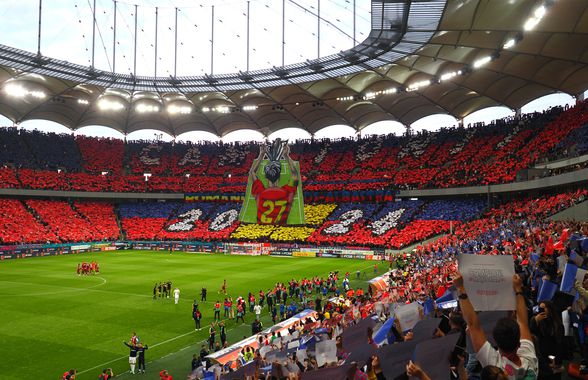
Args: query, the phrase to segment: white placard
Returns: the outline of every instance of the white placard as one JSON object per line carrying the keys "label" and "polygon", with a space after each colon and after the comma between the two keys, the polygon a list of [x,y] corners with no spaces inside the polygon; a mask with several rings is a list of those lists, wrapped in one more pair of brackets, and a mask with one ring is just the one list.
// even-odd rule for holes
{"label": "white placard", "polygon": [[264,346],[259,350],[262,358],[265,358],[265,356],[268,352],[272,350],[272,347],[270,346]]}
{"label": "white placard", "polygon": [[302,362],[307,358],[306,349],[300,349],[296,351],[296,356],[299,361]]}
{"label": "white placard", "polygon": [[412,302],[414,303],[399,306],[395,311],[396,318],[398,319],[403,332],[404,331],[409,330],[413,328],[420,319],[420,310],[421,306],[416,302]]}
{"label": "white placard", "polygon": [[335,362],[337,361],[336,351],[337,352],[336,344],[335,340],[327,340],[316,343],[316,358],[318,367],[321,367],[325,364]]}
{"label": "white placard", "polygon": [[579,268],[578,267],[575,280],[582,284],[585,276],[587,272],[587,270]]}
{"label": "white placard", "polygon": [[564,255],[557,257],[558,267],[558,269],[562,274],[565,269],[565,266],[567,262],[567,257]]}
{"label": "white placard", "polygon": [[514,310],[516,306],[516,300],[512,284],[512,279],[514,275],[514,270],[513,257],[509,255],[496,256],[464,254],[459,256],[459,270],[463,276],[465,289],[472,304],[476,311],[505,310]]}

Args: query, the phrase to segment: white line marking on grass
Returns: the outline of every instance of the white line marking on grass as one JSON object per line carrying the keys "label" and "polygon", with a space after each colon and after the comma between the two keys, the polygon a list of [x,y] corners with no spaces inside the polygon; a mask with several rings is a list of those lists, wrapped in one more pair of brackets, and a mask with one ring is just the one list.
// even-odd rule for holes
{"label": "white line marking on grass", "polygon": [[87,287],[82,288],[78,288],[66,286],[59,285],[43,284],[27,282],[17,281],[0,280],[0,282],[18,284],[24,284],[40,286],[47,286],[60,288],[69,290],[46,292],[33,293],[17,294],[0,295],[0,298],[5,297],[13,297],[50,295],[82,291],[94,291],[105,292],[101,290],[92,289],[98,287],[105,285],[108,281],[104,278],[99,276],[93,276],[103,281],[101,283]]}
{"label": "white line marking on grass", "polygon": [[[78,375],[100,368],[112,363],[128,358],[128,354],[120,357],[98,365],[82,371],[77,371]],[[191,331],[166,340],[149,346],[150,348],[159,346],[170,342],[193,333],[197,331],[192,329]],[[205,339],[190,345],[183,348],[186,349],[193,346],[193,345],[208,341]],[[181,349],[168,354],[155,360],[161,359],[176,353],[182,350]],[[230,331],[238,327],[241,327],[242,325],[226,330]],[[221,320],[222,322],[227,321],[225,320]],[[126,371],[125,373],[130,372]],[[147,363],[151,363],[151,361]]]}

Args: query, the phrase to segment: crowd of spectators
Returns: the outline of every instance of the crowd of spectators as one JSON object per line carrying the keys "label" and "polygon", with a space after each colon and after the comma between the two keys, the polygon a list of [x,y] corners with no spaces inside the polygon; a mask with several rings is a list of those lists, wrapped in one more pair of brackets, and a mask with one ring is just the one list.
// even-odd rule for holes
{"label": "crowd of spectators", "polygon": [[[459,224],[455,234],[418,248],[415,252],[400,254],[393,259],[387,285],[379,291],[372,288],[367,293],[345,292],[327,302],[315,302],[316,319],[306,318],[277,335],[268,330],[254,336],[254,343],[234,348],[242,353],[234,360],[195,370],[191,378],[202,378],[208,372],[230,379],[248,376],[255,379],[270,377],[294,379],[302,378],[397,379],[413,376],[419,379],[562,379],[564,371],[579,378],[586,372],[585,330],[588,323],[586,304],[588,300],[588,281],[577,280],[567,295],[560,291],[569,266],[584,267],[588,256],[588,224],[550,221],[545,217],[585,199],[588,191],[584,189],[567,193],[530,198],[508,203],[491,210],[479,222]],[[515,274],[511,285],[516,302],[513,311],[486,311],[476,313],[458,269],[457,256],[470,254],[495,255],[512,255]],[[554,289],[548,296],[540,287]],[[408,309],[412,309],[413,319],[407,317]],[[451,306],[442,301],[448,299],[453,300]]]}
{"label": "crowd of spectators", "polygon": [[0,199],[0,242],[4,244],[44,243],[59,242],[60,240],[56,233],[38,220],[26,209],[24,204],[20,200],[6,199]]}
{"label": "crowd of spectators", "polygon": [[[497,120],[487,125],[442,129],[435,133],[423,132],[410,136],[385,135],[353,139],[299,141],[291,144],[291,156],[300,163],[304,189],[310,198],[329,197],[344,201],[351,197],[376,197],[375,193],[398,188],[436,188],[503,183],[515,181],[518,172],[546,159],[565,156],[575,156],[587,151],[588,102],[584,101],[569,109],[556,107],[543,112]],[[122,140],[51,134],[3,127],[0,131],[0,165],[14,169],[14,177],[7,172],[0,175],[0,186],[60,190],[130,192],[208,192],[231,194],[244,192],[249,169],[259,150],[259,143],[182,143],[155,141],[122,142]],[[340,193],[343,183],[348,194]]]}
{"label": "crowd of spectators", "polygon": [[42,200],[28,200],[24,201],[13,199],[0,199],[0,243],[5,244],[49,243],[111,241],[119,239],[120,235],[113,204],[105,202],[94,202],[78,201],[71,203],[64,201]]}
{"label": "crowd of spectators", "polygon": [[231,202],[223,203],[198,202],[186,204],[175,202],[142,203],[122,204],[119,208],[122,225],[126,238],[133,240],[198,240],[209,241],[224,240],[235,241],[309,243],[327,246],[353,246],[395,248],[405,247],[415,242],[448,232],[460,223],[478,217],[485,207],[485,202],[478,199],[463,200],[405,201],[379,203],[370,202],[356,203],[334,203],[305,205],[304,211],[306,222],[305,226],[288,226],[244,224],[237,221],[241,204]]}

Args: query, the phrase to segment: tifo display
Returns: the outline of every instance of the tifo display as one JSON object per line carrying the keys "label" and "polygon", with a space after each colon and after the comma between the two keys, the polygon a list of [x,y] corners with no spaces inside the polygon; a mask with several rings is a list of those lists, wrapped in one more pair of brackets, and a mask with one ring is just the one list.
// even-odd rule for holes
{"label": "tifo display", "polygon": [[[238,144],[139,142],[29,132],[10,128],[0,130],[0,141],[7,149],[0,153],[0,191],[8,189],[0,200],[0,257],[6,294],[0,294],[8,310],[29,313],[10,289],[21,285],[46,308],[55,303],[60,310],[71,310],[70,304],[54,300],[54,294],[64,294],[64,302],[95,302],[99,312],[70,312],[68,321],[108,326],[117,337],[116,347],[105,335],[101,354],[78,347],[62,349],[75,367],[62,375],[68,379],[101,369],[101,379],[138,373],[168,379],[178,373],[189,378],[389,379],[410,376],[422,379],[558,379],[561,372],[582,375],[588,371],[588,358],[574,348],[574,329],[580,337],[586,326],[586,258],[588,254],[587,224],[548,220],[559,212],[582,216],[588,192],[582,179],[588,162],[588,101],[567,109],[556,107],[547,111],[468,128],[455,128],[403,137],[383,136],[354,139]],[[485,187],[450,190],[460,196],[446,196],[444,188],[501,184],[517,189],[518,182],[558,175],[527,194]],[[54,270],[40,276],[37,265],[23,268],[23,276],[12,274],[8,266],[27,261],[13,259],[56,255]],[[117,316],[115,326],[104,319],[103,310],[112,308],[113,297],[121,297],[131,316]],[[58,354],[27,369],[28,378],[44,378]],[[15,331],[0,331],[5,340],[40,323],[32,317],[22,317]],[[120,348],[121,320],[147,338],[149,346],[135,333]],[[44,343],[29,345],[34,355],[50,351]],[[99,356],[106,365],[91,366],[90,356]],[[423,189],[418,198],[400,195]],[[490,335],[493,325],[503,333]],[[62,192],[21,192],[30,189]],[[116,357],[123,348],[129,356]],[[185,364],[191,354],[190,371]]]}
{"label": "tifo display", "polygon": [[[306,202],[381,200],[399,188],[439,188],[506,183],[514,181],[518,173],[541,161],[585,154],[588,150],[588,102],[584,101],[569,109],[554,107],[547,111],[470,127],[446,129],[433,133],[424,132],[410,136],[378,136],[354,139],[300,141],[289,144],[291,160],[299,162],[300,177]],[[0,151],[0,188],[10,188],[112,192],[190,193],[220,195],[244,195],[250,168],[261,147],[256,143],[210,143],[125,142],[121,140],[49,134],[2,127],[0,131],[0,144],[5,148]],[[559,169],[547,174],[560,173]]]}

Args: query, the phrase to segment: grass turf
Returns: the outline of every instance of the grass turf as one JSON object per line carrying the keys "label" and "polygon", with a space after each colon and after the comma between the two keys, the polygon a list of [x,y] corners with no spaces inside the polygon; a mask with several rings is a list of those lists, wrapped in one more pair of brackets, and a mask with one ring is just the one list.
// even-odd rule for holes
{"label": "grass turf", "polygon": [[[251,290],[257,296],[260,289],[266,290],[275,283],[317,275],[326,276],[331,270],[350,271],[352,287],[365,286],[365,278],[355,281],[355,271],[359,269],[373,277],[372,265],[362,260],[207,255],[142,251],[116,251],[5,261],[0,263],[0,340],[3,344],[3,359],[0,363],[0,379],[59,378],[68,368],[76,368],[79,374],[78,379],[95,379],[103,368],[110,367],[118,374],[128,370],[128,349],[121,342],[129,340],[132,331],[136,331],[142,341],[151,347],[146,353],[147,375],[141,378],[156,379],[158,371],[166,367],[176,378],[183,378],[188,373],[192,354],[199,352],[201,343],[208,335],[208,327],[213,316],[212,305],[217,298],[222,301],[221,296],[217,294],[223,279],[227,279],[228,292],[235,299]],[[180,303],[175,306],[172,298],[152,300],[153,283],[168,280],[181,290]],[[235,325],[234,321],[225,321],[229,344],[251,334],[252,313],[246,313],[246,324]],[[208,302],[199,304],[203,313],[202,330],[195,331],[191,311],[193,299],[198,298],[203,285],[209,290]],[[77,276],[75,272],[77,262],[94,260],[99,262],[101,271],[99,275]],[[265,327],[272,325],[266,306],[261,316]]]}

